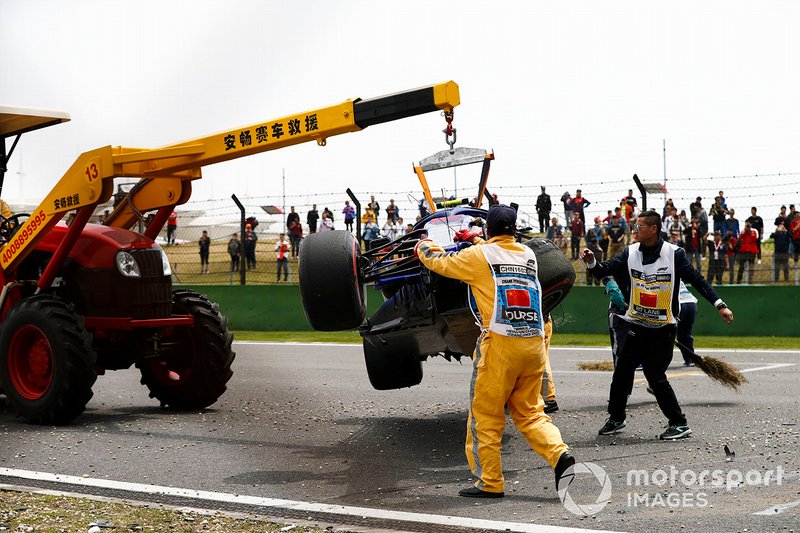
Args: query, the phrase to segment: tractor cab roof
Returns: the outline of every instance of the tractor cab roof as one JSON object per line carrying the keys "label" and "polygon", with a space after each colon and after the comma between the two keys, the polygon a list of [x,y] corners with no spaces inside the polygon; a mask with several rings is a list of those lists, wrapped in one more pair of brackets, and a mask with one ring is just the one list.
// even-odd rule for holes
{"label": "tractor cab roof", "polygon": [[4,106],[0,106],[0,138],[6,138],[71,120],[69,114],[60,111]]}

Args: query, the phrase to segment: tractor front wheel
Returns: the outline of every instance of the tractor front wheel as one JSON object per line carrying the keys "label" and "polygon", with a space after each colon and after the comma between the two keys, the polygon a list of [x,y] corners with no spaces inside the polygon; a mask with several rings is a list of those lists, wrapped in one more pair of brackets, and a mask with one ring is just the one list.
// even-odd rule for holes
{"label": "tractor front wheel", "polygon": [[92,348],[90,337],[72,306],[50,295],[37,295],[19,301],[9,312],[0,330],[0,386],[4,391],[10,403],[21,416],[32,423],[47,425],[68,423],[83,412],[92,395],[92,387],[97,377],[94,369],[96,355]]}
{"label": "tractor front wheel", "polygon": [[160,341],[159,355],[137,363],[142,375],[141,381],[150,391],[150,396],[159,400],[163,406],[181,410],[202,409],[214,403],[225,392],[227,383],[232,375],[231,365],[235,357],[232,347],[233,336],[227,326],[227,318],[219,313],[218,305],[209,301],[206,297],[192,291],[181,290],[173,293],[173,314],[194,316],[195,324],[191,327],[175,327],[165,332]]}

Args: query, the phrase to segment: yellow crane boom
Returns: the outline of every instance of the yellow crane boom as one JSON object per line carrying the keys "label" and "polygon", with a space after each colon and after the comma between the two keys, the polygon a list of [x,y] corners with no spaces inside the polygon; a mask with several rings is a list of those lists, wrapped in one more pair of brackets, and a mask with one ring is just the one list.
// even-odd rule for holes
{"label": "yellow crane boom", "polygon": [[61,261],[98,204],[107,201],[113,193],[113,179],[119,177],[141,177],[124,201],[117,206],[104,223],[112,226],[129,228],[147,211],[158,210],[144,233],[153,239],[160,232],[168,214],[175,206],[186,202],[191,194],[191,181],[200,178],[203,166],[277,149],[313,140],[324,147],[327,137],[361,130],[369,126],[439,110],[450,113],[460,102],[458,85],[452,81],[442,83],[365,100],[355,99],[331,106],[263,121],[159,148],[149,149],[105,146],[81,154],[75,162],[9,241],[0,247],[0,265],[5,270],[14,269],[31,250],[47,229],[59,221],[66,213],[78,209],[77,214],[62,245],[65,249],[57,251],[39,282],[40,289],[49,285]]}

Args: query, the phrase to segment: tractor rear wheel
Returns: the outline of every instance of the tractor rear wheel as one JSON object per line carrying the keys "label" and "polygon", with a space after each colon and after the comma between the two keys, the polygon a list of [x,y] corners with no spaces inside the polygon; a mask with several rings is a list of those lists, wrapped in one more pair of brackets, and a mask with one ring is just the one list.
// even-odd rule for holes
{"label": "tractor rear wheel", "polygon": [[366,303],[363,286],[360,281],[358,261],[360,250],[357,240],[350,232],[343,230],[313,233],[303,240],[300,250],[299,265],[299,284],[304,311],[310,324],[317,331],[336,331],[354,329],[362,323],[366,314]]}
{"label": "tractor rear wheel", "polygon": [[4,391],[10,403],[21,416],[32,423],[47,425],[68,423],[82,413],[93,394],[92,388],[97,376],[94,370],[96,355],[92,348],[90,337],[83,324],[82,318],[74,312],[74,307],[55,297],[43,294],[23,299],[10,310],[0,330],[0,386]]}
{"label": "tractor rear wheel", "polygon": [[194,291],[182,290],[173,292],[172,314],[194,316],[195,324],[191,327],[176,327],[166,331],[160,342],[160,355],[137,363],[142,375],[141,383],[150,389],[150,396],[159,400],[163,406],[181,410],[202,409],[214,403],[225,392],[227,383],[232,375],[231,365],[235,357],[232,347],[233,336],[227,326],[227,318],[219,313],[218,306]]}

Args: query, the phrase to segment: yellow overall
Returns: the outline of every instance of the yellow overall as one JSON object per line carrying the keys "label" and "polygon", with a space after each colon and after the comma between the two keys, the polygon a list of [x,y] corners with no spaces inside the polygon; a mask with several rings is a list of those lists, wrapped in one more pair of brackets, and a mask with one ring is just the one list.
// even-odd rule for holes
{"label": "yellow overall", "polygon": [[[470,285],[480,312],[483,332],[479,338],[473,356],[473,374],[470,393],[470,407],[467,424],[466,453],[469,465],[475,477],[479,478],[475,486],[487,492],[504,492],[504,484],[500,454],[502,437],[506,422],[505,407],[532,449],[544,458],[554,468],[561,455],[568,450],[558,429],[544,412],[544,401],[541,394],[543,374],[547,363],[543,337],[507,337],[488,330],[495,302],[496,290],[494,279],[481,248],[483,243],[467,248],[457,253],[446,253],[441,247],[430,241],[423,241],[418,248],[420,261],[433,272],[448,277],[458,279]],[[503,236],[491,238],[487,244],[495,243],[507,251],[524,253],[523,245],[515,243],[513,236]]]}
{"label": "yellow overall", "polygon": [[544,341],[545,351],[545,371],[543,377],[541,393],[545,401],[555,401],[556,395],[554,382],[552,376],[552,372],[549,357],[549,351],[552,334],[552,320],[548,319],[545,323],[545,337]]}

